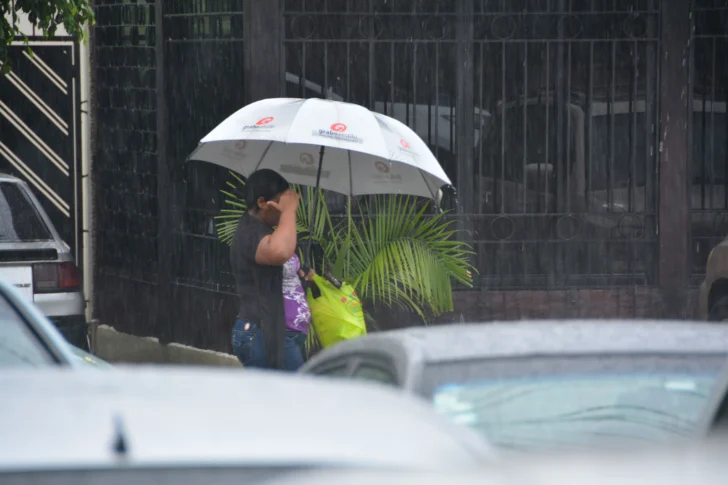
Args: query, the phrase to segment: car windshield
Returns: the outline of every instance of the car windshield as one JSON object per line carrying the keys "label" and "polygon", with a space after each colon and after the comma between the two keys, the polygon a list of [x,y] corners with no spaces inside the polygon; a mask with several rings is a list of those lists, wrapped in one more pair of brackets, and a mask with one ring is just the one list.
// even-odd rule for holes
{"label": "car windshield", "polygon": [[424,392],[433,402],[438,411],[458,423],[468,425],[480,432],[497,447],[521,451],[549,448],[565,448],[625,441],[658,441],[690,434],[696,425],[725,359],[726,355],[682,355],[680,356],[539,358],[486,360],[431,365],[426,370]]}
{"label": "car windshield", "polygon": [[37,338],[31,331],[26,323],[4,297],[0,296],[0,368],[27,367],[39,367],[53,364],[53,360]]}
{"label": "car windshield", "polygon": [[0,182],[0,242],[26,242],[51,240],[52,236],[47,226],[28,196],[19,184],[11,182]]}

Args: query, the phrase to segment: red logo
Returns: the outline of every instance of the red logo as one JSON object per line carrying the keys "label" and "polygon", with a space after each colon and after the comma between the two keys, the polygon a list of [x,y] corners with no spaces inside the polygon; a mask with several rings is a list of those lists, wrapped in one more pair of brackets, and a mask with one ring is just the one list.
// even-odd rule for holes
{"label": "red logo", "polygon": [[375,163],[375,167],[379,172],[384,173],[389,173],[390,169],[389,165],[386,163],[382,161],[376,161]]}
{"label": "red logo", "polygon": [[274,117],[266,117],[261,119],[256,122],[256,125],[260,126],[269,124],[270,123],[274,120]]}
{"label": "red logo", "polygon": [[239,141],[235,143],[235,149],[239,151],[245,150],[244,149],[247,143],[244,141]]}
{"label": "red logo", "polygon": [[341,132],[345,132],[347,129],[347,125],[346,125],[342,123],[335,123],[331,125],[330,129],[333,131],[341,133]]}
{"label": "red logo", "polygon": [[401,146],[406,149],[409,149],[410,147],[409,143],[406,140],[402,139],[400,141]]}
{"label": "red logo", "polygon": [[308,153],[301,153],[299,158],[301,163],[305,164],[306,165],[311,165],[314,163],[314,159],[312,155]]}

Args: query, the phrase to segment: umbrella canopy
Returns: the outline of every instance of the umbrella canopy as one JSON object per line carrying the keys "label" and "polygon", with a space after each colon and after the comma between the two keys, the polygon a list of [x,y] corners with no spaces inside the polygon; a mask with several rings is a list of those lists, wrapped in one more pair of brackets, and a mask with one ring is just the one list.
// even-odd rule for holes
{"label": "umbrella canopy", "polygon": [[203,138],[189,159],[204,161],[219,165],[246,176],[261,168],[271,169],[283,175],[290,183],[321,188],[351,196],[375,194],[406,194],[438,199],[439,187],[452,184],[426,144],[409,127],[394,119],[368,110],[362,106],[336,101],[316,99],[275,98],[255,102],[234,113]]}

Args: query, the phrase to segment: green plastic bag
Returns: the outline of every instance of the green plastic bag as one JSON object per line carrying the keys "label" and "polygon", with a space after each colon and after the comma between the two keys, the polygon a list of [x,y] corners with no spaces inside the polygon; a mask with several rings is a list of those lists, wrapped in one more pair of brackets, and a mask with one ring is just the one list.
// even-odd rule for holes
{"label": "green plastic bag", "polygon": [[362,305],[354,289],[350,284],[344,283],[338,288],[319,275],[313,275],[313,281],[320,289],[320,297],[313,298],[311,287],[307,289],[307,298],[311,314],[313,326],[322,348],[328,347],[340,341],[353,339],[366,334],[366,327]]}

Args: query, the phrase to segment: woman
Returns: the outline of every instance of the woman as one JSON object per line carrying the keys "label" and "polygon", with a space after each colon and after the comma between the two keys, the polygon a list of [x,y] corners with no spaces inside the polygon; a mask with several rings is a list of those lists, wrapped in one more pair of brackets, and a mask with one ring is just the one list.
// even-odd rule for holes
{"label": "woman", "polygon": [[[304,289],[300,279],[302,275],[300,261],[297,255],[296,212],[300,198],[298,194],[290,189],[287,181],[275,171],[262,169],[255,172],[247,179],[245,188],[248,211],[241,218],[231,243],[231,263],[240,299],[240,308],[232,334],[233,351],[245,367],[269,368],[296,371],[303,363],[303,348],[311,319]],[[312,271],[305,278],[311,279]]]}

